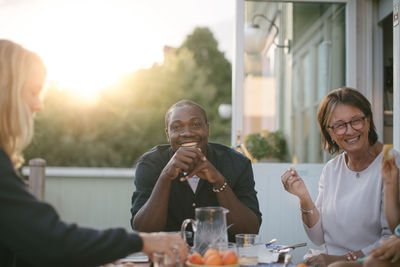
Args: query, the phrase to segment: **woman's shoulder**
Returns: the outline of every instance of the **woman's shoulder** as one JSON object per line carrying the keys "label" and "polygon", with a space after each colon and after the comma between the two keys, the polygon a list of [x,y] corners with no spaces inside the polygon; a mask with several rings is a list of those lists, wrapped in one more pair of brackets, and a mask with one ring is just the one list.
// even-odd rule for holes
{"label": "woman's shoulder", "polygon": [[324,169],[336,168],[340,165],[344,163],[345,163],[345,157],[343,152],[339,154],[338,154],[333,158],[331,159],[325,164]]}
{"label": "woman's shoulder", "polygon": [[8,156],[1,147],[0,150],[0,187],[3,189],[6,183],[10,183],[12,184],[16,183],[19,185],[24,185],[22,181],[19,177],[14,168]]}
{"label": "woman's shoulder", "polygon": [[0,173],[7,172],[14,172],[14,169],[10,159],[3,149],[0,146]]}

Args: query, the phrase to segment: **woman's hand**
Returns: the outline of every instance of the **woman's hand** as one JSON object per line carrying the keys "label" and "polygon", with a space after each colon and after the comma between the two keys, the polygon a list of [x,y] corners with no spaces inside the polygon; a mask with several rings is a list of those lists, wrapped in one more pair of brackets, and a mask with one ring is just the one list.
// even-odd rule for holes
{"label": "woman's hand", "polygon": [[378,248],[371,250],[371,253],[372,257],[377,258],[380,260],[386,261],[390,261],[392,263],[400,262],[400,238],[394,235],[393,234],[390,238],[382,242],[380,246]]}
{"label": "woman's hand", "polygon": [[294,168],[290,168],[284,172],[281,176],[282,183],[286,191],[292,194],[297,196],[301,199],[308,195],[309,194],[305,184],[301,177],[300,177],[297,172]]}
{"label": "woman's hand", "polygon": [[143,241],[143,246],[142,251],[147,254],[151,259],[154,253],[160,253],[167,254],[171,258],[172,262],[176,262],[176,257],[179,257],[180,262],[185,263],[188,253],[188,247],[186,243],[180,236],[178,233],[166,233],[160,232],[158,233],[139,233]]}
{"label": "woman's hand", "polygon": [[395,160],[395,158],[394,158],[387,160],[383,159],[382,162],[382,178],[385,185],[386,186],[393,186],[398,188],[399,179],[398,181],[399,173],[399,169],[396,165]]}

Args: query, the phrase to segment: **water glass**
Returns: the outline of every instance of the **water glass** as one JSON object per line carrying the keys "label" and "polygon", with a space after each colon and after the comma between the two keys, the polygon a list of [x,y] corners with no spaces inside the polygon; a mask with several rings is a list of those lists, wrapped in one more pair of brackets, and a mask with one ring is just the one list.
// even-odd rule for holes
{"label": "water glass", "polygon": [[248,266],[253,265],[257,265],[258,263],[258,254],[257,245],[258,235],[254,234],[236,234],[235,236],[239,259],[239,264],[242,265]]}
{"label": "water glass", "polygon": [[215,249],[220,253],[224,251],[232,251],[236,253],[237,255],[237,248],[235,243],[231,242],[219,242],[221,243],[217,243],[209,245],[210,248],[214,248]]}
{"label": "water glass", "polygon": [[152,262],[153,260],[153,266],[156,267],[172,267],[172,261],[170,257],[166,254],[162,253],[153,253]]}

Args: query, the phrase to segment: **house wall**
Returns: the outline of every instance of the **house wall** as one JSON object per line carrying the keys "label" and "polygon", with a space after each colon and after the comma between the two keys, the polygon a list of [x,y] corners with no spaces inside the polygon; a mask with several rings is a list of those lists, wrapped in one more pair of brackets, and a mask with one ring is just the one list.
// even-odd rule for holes
{"label": "house wall", "polygon": [[[308,246],[296,249],[291,253],[294,257],[294,262],[301,262],[303,256],[309,248],[319,248],[312,244],[305,233],[301,219],[301,213],[299,209],[299,203],[298,198],[286,192],[282,185],[280,176],[285,170],[294,165],[287,163],[254,163],[253,168],[254,174],[262,218],[263,221],[261,227],[260,232],[262,239],[266,241],[274,238],[278,239],[278,244],[291,244],[307,242]],[[308,189],[314,202],[318,193],[318,188],[319,178],[324,164],[297,164],[295,168],[304,181]]]}

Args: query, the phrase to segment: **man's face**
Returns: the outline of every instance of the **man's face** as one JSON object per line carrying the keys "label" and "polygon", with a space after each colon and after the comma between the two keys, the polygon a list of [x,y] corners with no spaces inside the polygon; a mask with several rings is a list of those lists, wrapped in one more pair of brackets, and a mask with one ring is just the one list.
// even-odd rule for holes
{"label": "man's face", "polygon": [[194,143],[195,146],[200,148],[205,155],[207,152],[207,147],[209,132],[209,124],[205,120],[205,118],[200,110],[195,106],[187,105],[180,107],[176,107],[172,110],[171,110],[166,131],[167,137],[173,151],[177,151],[180,146],[185,146],[184,144]]}

